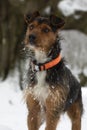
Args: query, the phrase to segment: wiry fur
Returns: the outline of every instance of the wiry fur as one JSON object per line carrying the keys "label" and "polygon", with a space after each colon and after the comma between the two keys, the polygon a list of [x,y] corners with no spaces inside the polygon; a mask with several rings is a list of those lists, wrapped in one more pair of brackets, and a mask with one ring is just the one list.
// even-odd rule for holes
{"label": "wiry fur", "polygon": [[[29,25],[33,24],[34,25],[34,29],[32,29],[28,27],[27,30],[24,41],[25,45],[28,49],[29,63],[27,74],[27,81],[28,81],[26,101],[29,112],[28,119],[28,126],[29,130],[38,130],[41,122],[42,122],[41,118],[40,114],[41,116],[42,111],[44,111],[46,115],[46,130],[55,130],[60,117],[61,113],[67,111],[68,114],[72,122],[72,130],[81,130],[81,117],[83,109],[82,103],[81,88],[80,84],[79,83],[68,68],[66,66],[63,57],[61,60],[58,64],[46,70],[37,72],[33,70],[32,69],[32,61],[36,62],[35,63],[40,65],[50,61],[54,59],[60,54],[61,50],[59,36],[57,36],[56,30],[62,26],[63,26],[63,20],[62,22],[60,18],[58,21],[57,17],[53,16],[50,20],[46,18],[42,17],[40,17],[38,13],[34,13],[36,14],[33,14],[32,18],[28,19]],[[50,31],[45,33],[44,31],[43,33],[44,28],[49,28]],[[33,40],[32,43],[28,37],[29,36],[30,36],[33,35]],[[53,23],[51,22],[55,22],[55,24]]]}

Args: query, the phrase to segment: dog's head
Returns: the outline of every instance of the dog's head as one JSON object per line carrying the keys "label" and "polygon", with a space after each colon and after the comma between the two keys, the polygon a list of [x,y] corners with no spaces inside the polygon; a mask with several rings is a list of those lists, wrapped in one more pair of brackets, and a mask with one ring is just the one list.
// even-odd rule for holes
{"label": "dog's head", "polygon": [[[46,60],[48,54],[50,50],[54,44],[57,38],[58,34],[58,31],[62,26],[63,28],[64,22],[65,24],[64,20],[63,20],[60,18],[54,15],[51,15],[49,18],[40,16],[39,12],[34,12],[33,14],[27,15],[25,16],[25,20],[27,24],[27,29],[24,40],[25,46],[29,48],[30,49],[35,52],[36,60],[38,59],[39,60]],[[38,57],[40,58],[37,58]]]}

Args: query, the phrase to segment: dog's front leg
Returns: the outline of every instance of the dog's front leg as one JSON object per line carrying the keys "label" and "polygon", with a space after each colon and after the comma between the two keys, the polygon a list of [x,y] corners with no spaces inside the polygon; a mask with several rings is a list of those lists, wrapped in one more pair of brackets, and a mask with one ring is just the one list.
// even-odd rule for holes
{"label": "dog's front leg", "polygon": [[57,124],[59,120],[60,116],[59,117],[55,117],[54,113],[52,116],[53,111],[52,113],[51,111],[47,113],[46,118],[46,129],[44,130],[56,130]]}
{"label": "dog's front leg", "polygon": [[38,101],[34,100],[34,98],[33,97],[29,95],[27,101],[27,106],[29,111],[28,116],[27,122],[28,124],[28,130],[38,130],[39,128],[39,119],[40,107]]}
{"label": "dog's front leg", "polygon": [[46,129],[44,130],[56,130],[57,124],[60,118],[60,114],[58,113],[61,113],[56,110],[56,107],[52,102],[48,101],[48,103],[46,105]]}

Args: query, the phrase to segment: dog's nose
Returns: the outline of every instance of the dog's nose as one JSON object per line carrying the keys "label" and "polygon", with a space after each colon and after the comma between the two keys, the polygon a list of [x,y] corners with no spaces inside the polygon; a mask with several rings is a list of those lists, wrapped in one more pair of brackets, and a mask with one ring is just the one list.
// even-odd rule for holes
{"label": "dog's nose", "polygon": [[36,38],[37,37],[33,34],[29,35],[29,40],[30,44],[33,44]]}

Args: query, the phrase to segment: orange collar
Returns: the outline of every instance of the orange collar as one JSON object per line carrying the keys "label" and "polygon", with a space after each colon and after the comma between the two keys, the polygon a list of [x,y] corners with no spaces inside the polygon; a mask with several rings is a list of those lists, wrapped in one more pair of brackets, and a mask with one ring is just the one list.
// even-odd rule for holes
{"label": "orange collar", "polygon": [[40,65],[36,65],[38,64],[33,63],[33,71],[41,71],[49,69],[58,64],[61,60],[62,59],[60,54],[59,53],[58,57],[47,63]]}

